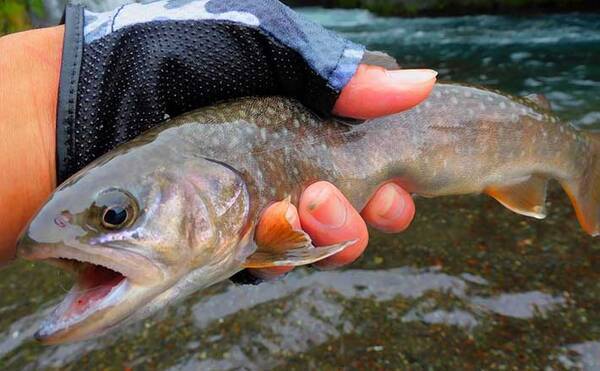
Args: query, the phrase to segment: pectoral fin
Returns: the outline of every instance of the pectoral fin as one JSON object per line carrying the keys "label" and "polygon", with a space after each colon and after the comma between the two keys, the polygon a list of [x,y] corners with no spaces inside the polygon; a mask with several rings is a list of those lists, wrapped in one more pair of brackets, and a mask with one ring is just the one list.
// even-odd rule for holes
{"label": "pectoral fin", "polygon": [[259,251],[269,251],[274,252],[287,250],[305,246],[311,244],[311,239],[304,231],[294,228],[286,216],[286,214],[291,204],[289,196],[281,202],[276,203],[273,207],[269,209],[268,215],[264,213],[255,231],[255,241]]}
{"label": "pectoral fin", "polygon": [[255,234],[256,251],[245,260],[244,267],[249,268],[260,268],[291,265],[293,266],[310,264],[328,257],[341,251],[356,241],[349,241],[339,244],[316,248],[312,244],[311,238],[303,231],[292,226],[286,215],[290,205],[289,197],[270,208],[268,215],[263,215],[256,229]]}
{"label": "pectoral fin", "polygon": [[326,258],[340,252],[357,241],[355,240],[344,242],[340,244],[322,247],[315,247],[310,244],[304,247],[289,250],[280,252],[262,251],[258,251],[248,257],[244,265],[247,268],[264,268],[278,266],[296,266],[310,264]]}
{"label": "pectoral fin", "polygon": [[541,219],[546,218],[546,210],[545,206],[547,179],[537,175],[532,175],[525,180],[506,185],[494,186],[488,186],[484,192],[494,198],[510,210],[520,214]]}

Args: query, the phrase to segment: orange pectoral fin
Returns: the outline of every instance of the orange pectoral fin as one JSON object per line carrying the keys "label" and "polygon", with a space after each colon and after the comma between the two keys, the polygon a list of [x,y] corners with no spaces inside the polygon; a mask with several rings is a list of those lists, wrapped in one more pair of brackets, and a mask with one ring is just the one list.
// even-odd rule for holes
{"label": "orange pectoral fin", "polygon": [[270,208],[268,214],[263,215],[255,231],[256,252],[249,256],[244,263],[245,268],[262,268],[278,266],[295,266],[309,264],[326,258],[341,251],[356,241],[347,241],[339,244],[323,247],[315,248],[312,244],[311,238],[303,231],[292,226],[286,215],[291,204],[289,197]]}
{"label": "orange pectoral fin", "polygon": [[495,186],[488,186],[484,192],[494,198],[510,210],[520,214],[541,219],[546,218],[546,211],[545,204],[547,179],[537,175],[532,175],[525,180],[511,184]]}
{"label": "orange pectoral fin", "polygon": [[295,229],[291,224],[286,215],[291,205],[289,196],[284,200],[277,203],[270,208],[268,214],[264,214],[257,226],[255,233],[255,241],[260,251],[283,251],[309,245],[311,244],[311,239],[305,232],[299,229]]}
{"label": "orange pectoral fin", "polygon": [[313,263],[331,256],[340,252],[350,245],[354,244],[357,240],[352,240],[338,244],[322,247],[315,247],[311,245],[304,247],[289,250],[281,252],[272,252],[258,251],[248,257],[244,265],[245,268],[263,268],[281,266],[299,266]]}

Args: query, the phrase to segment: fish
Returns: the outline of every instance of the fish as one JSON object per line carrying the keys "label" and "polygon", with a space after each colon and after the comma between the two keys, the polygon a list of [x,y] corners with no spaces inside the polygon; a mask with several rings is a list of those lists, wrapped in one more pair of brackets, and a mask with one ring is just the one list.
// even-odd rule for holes
{"label": "fish", "polygon": [[[97,159],[60,185],[25,228],[18,242],[17,253],[22,258],[54,264],[75,274],[74,286],[43,323],[34,337],[47,344],[77,341],[107,333],[148,316],[198,290],[228,278],[246,268],[307,265],[343,250],[355,241],[315,248],[307,234],[291,226],[285,215],[291,204],[297,204],[301,192],[314,181],[326,180],[338,187],[356,209],[360,210],[382,182],[393,180],[412,194],[429,197],[485,193],[516,213],[540,219],[547,214],[545,203],[547,181],[557,179],[571,199],[583,230],[597,237],[600,232],[600,133],[585,132],[557,119],[541,96],[516,97],[468,85],[438,83],[427,100],[409,111],[363,121],[357,126],[342,119],[319,117],[294,99],[281,97],[249,97],[223,102],[174,117]],[[262,211],[273,202],[283,200],[275,210],[258,223]]]}

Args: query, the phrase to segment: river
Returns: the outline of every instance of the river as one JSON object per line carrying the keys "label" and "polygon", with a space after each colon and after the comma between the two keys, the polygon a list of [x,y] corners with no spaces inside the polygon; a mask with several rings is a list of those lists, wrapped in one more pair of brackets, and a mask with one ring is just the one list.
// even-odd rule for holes
{"label": "river", "polygon": [[[345,269],[328,272],[300,268],[280,281],[253,286],[234,286],[226,281],[202,292],[144,322],[129,327],[116,334],[70,345],[40,346],[31,337],[44,312],[69,288],[69,278],[54,268],[22,261],[0,271],[0,369],[125,369],[223,370],[232,369],[357,369],[600,369],[600,243],[585,235],[577,223],[566,196],[556,187],[550,188],[548,217],[543,222],[513,214],[486,196],[457,197],[417,201],[417,215],[412,227],[402,235],[384,235],[373,231],[370,247],[361,259]],[[439,70],[441,79],[480,84],[517,94],[544,93],[559,116],[584,129],[600,129],[600,15],[571,14],[520,17],[498,16],[475,16],[451,18],[381,18],[359,10],[327,10],[316,8],[302,10],[306,15],[352,39],[396,56],[404,67],[427,66]]]}

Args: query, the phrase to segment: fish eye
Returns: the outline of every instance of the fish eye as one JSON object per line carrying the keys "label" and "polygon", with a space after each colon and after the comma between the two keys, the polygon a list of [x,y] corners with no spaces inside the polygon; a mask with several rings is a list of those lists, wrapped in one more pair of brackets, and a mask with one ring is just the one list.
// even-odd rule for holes
{"label": "fish eye", "polygon": [[98,215],[100,224],[106,229],[111,230],[115,230],[124,228],[130,225],[136,220],[138,212],[138,207],[133,197],[128,193],[124,191],[116,189],[110,189],[100,194],[94,205],[98,208]]}
{"label": "fish eye", "polygon": [[127,209],[117,205],[117,206],[108,207],[104,210],[102,218],[102,223],[104,227],[111,229],[117,229],[123,226],[127,222],[128,218],[128,214],[129,214]]}

